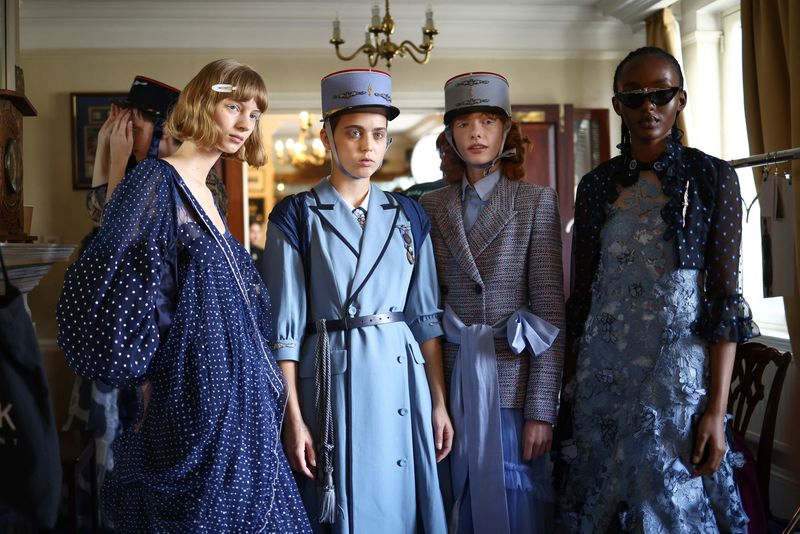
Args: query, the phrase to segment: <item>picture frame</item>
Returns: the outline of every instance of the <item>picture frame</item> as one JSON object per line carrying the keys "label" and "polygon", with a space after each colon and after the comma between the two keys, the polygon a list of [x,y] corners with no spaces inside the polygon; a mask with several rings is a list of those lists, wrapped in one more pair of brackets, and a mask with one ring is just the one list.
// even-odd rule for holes
{"label": "picture frame", "polygon": [[248,166],[247,170],[248,186],[248,191],[255,193],[263,193],[265,185],[265,175],[264,177],[265,168],[259,168]]}
{"label": "picture frame", "polygon": [[95,154],[97,147],[97,134],[110,113],[112,102],[123,100],[128,93],[71,93],[71,120],[73,179],[73,189],[87,189],[91,188]]}

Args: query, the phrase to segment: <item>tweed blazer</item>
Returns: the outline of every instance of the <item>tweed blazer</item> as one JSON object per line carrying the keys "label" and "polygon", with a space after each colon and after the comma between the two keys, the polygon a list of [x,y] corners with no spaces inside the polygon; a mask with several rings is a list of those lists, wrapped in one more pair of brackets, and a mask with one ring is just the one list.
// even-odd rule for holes
{"label": "tweed blazer", "polygon": [[[525,351],[515,356],[504,339],[495,340],[501,408],[524,408],[524,418],[555,423],[561,382],[564,347],[564,308],[560,224],[557,195],[552,189],[501,177],[467,237],[464,228],[461,184],[455,184],[424,195],[420,200],[431,222],[431,235],[440,283],[440,308],[449,305],[465,325],[480,324],[491,325],[506,318],[523,306],[561,330],[552,347],[539,357],[533,357]],[[445,342],[444,355],[446,383],[449,385],[458,346]]]}

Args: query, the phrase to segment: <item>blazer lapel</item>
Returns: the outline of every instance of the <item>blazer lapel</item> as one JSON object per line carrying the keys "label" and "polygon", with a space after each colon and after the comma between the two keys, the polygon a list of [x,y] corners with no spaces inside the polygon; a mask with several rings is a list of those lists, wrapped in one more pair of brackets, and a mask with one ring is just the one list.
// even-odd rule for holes
{"label": "blazer lapel", "polygon": [[513,208],[513,201],[519,184],[501,177],[486,204],[481,211],[467,238],[468,244],[473,258],[478,258],[485,249],[515,217],[517,213]]}
{"label": "blazer lapel", "polygon": [[391,201],[386,194],[375,185],[371,185],[370,197],[366,223],[355,273],[351,286],[347,305],[354,301],[360,291],[374,271],[376,264],[380,262],[387,247],[395,231],[399,213],[399,206]]}
{"label": "blazer lapel", "polygon": [[442,235],[453,257],[460,268],[472,279],[476,282],[482,284],[482,279],[472,253],[464,230],[463,217],[463,211],[460,184],[449,186],[441,205],[441,210],[437,216],[437,220]]}
{"label": "blazer lapel", "polygon": [[320,218],[325,229],[337,238],[358,258],[362,232],[356,219],[345,202],[326,178],[312,188],[311,193],[314,200],[310,207],[311,212]]}

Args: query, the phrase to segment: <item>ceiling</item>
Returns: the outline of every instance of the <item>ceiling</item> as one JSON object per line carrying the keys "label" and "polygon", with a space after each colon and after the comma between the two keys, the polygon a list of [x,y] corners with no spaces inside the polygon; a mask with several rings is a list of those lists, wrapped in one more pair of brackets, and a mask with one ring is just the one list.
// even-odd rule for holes
{"label": "ceiling", "polygon": [[[373,0],[302,1],[268,0],[22,0],[21,19],[21,51],[80,49],[136,49],[155,48],[177,50],[211,49],[276,50],[300,56],[331,54],[332,19],[339,15],[344,41],[343,51],[353,50],[363,42],[364,29],[369,20]],[[425,9],[432,6],[436,26],[441,34],[435,40],[436,54],[441,57],[492,57],[501,52],[506,57],[617,57],[622,51],[634,48],[641,42],[642,21],[647,14],[676,0],[501,0],[497,2],[482,0],[395,0],[390,7],[396,23],[395,41],[409,40],[420,42]]]}

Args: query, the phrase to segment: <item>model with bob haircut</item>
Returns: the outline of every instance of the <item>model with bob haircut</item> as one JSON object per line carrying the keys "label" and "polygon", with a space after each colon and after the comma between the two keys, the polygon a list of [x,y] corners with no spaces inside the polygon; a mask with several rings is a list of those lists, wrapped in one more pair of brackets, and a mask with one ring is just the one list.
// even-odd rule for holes
{"label": "model with bob haircut", "polygon": [[451,185],[422,196],[420,201],[431,220],[431,232],[440,284],[445,339],[445,366],[455,438],[450,460],[452,491],[451,532],[465,534],[489,532],[506,533],[545,533],[552,532],[555,495],[549,475],[548,457],[560,390],[563,353],[562,329],[564,319],[560,227],[557,196],[552,189],[524,182],[524,163],[529,143],[511,117],[508,80],[498,74],[482,72],[458,75],[445,83],[445,130],[438,139],[445,179]]}
{"label": "model with bob haircut", "polygon": [[259,120],[267,105],[266,86],[256,71],[233,60],[218,60],[207,65],[186,85],[165,128],[183,144],[170,158],[145,160],[128,173],[110,197],[99,231],[77,262],[68,269],[58,309],[59,343],[71,366],[79,375],[119,387],[150,383],[150,392],[135,426],[124,431],[114,444],[115,469],[105,478],[103,502],[117,532],[310,532],[309,524],[281,446],[280,431],[287,395],[284,379],[270,351],[270,306],[265,289],[248,253],[227,228],[205,182],[208,171],[222,154],[253,164],[264,163],[264,153],[258,133]]}

